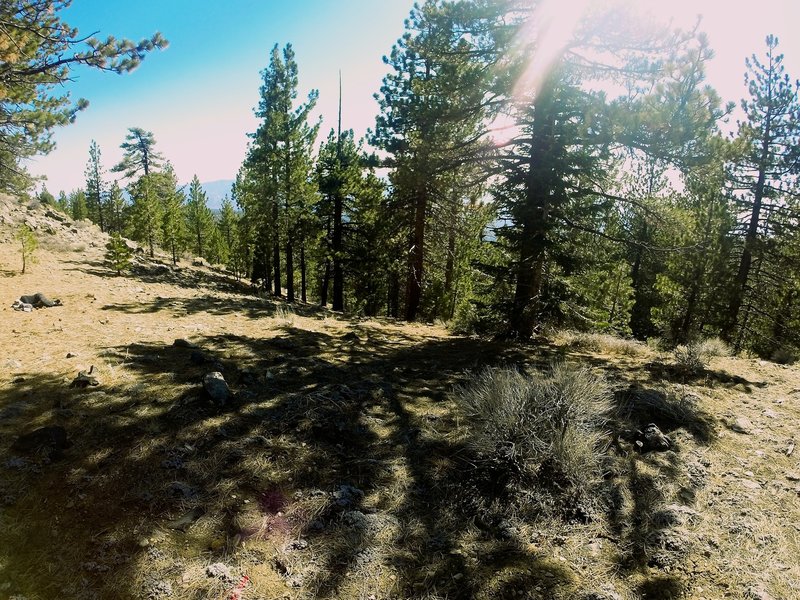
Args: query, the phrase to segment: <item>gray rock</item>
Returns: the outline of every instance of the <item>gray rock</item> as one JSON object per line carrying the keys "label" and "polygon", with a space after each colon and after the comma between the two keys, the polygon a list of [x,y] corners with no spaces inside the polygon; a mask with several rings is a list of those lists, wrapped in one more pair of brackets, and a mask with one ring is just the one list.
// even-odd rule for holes
{"label": "gray rock", "polygon": [[199,347],[198,345],[188,341],[189,340],[181,339],[174,339],[173,346],[178,347],[193,349],[198,349]]}
{"label": "gray rock", "polygon": [[743,434],[750,434],[753,428],[753,425],[750,420],[745,417],[739,417],[731,424],[729,426],[732,431]]}
{"label": "gray rock", "polygon": [[219,579],[229,582],[233,581],[233,576],[229,568],[223,563],[214,563],[207,566],[205,570],[206,575],[210,578]]}
{"label": "gray rock", "polygon": [[230,390],[224,378],[220,372],[215,371],[205,374],[203,381],[203,385],[206,392],[211,399],[220,405],[224,405],[230,396]]}
{"label": "gray rock", "polygon": [[654,423],[650,423],[645,427],[644,431],[637,431],[634,440],[635,445],[641,452],[658,451],[665,451],[670,449],[672,445],[671,441],[668,439]]}

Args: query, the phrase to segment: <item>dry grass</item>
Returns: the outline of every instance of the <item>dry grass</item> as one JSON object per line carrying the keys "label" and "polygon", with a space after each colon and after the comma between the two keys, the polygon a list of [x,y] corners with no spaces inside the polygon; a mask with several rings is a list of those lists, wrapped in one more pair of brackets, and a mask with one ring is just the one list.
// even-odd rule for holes
{"label": "dry grass", "polygon": [[622,338],[609,334],[592,333],[564,330],[556,332],[554,339],[557,344],[576,350],[632,357],[640,357],[648,355],[651,351],[646,344],[635,340]]}

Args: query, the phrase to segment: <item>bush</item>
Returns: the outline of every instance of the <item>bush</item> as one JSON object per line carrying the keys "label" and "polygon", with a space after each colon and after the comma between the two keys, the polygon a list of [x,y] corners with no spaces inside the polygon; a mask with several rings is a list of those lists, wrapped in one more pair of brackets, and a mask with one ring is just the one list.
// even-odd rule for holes
{"label": "bush", "polygon": [[699,351],[700,355],[710,358],[713,357],[728,357],[732,356],[732,351],[728,344],[718,337],[714,337],[706,339],[699,343]]}
{"label": "bush", "polygon": [[780,364],[789,365],[794,364],[797,358],[795,354],[791,351],[785,348],[777,348],[771,355],[770,360],[775,363]]}
{"label": "bush", "polygon": [[675,349],[673,353],[676,368],[680,371],[689,374],[694,374],[703,371],[708,365],[708,357],[701,352],[701,345],[694,343],[690,343],[686,345],[678,345]]}
{"label": "bush", "polygon": [[649,352],[646,344],[634,340],[622,338],[609,334],[564,331],[556,334],[556,338],[561,340],[563,344],[573,349],[594,352],[604,352],[608,354],[614,354],[628,356],[640,356]]}
{"label": "bush", "polygon": [[611,395],[604,380],[585,369],[574,369],[560,364],[552,367],[549,374],[525,375],[510,369],[485,370],[472,385],[457,389],[457,399],[470,433],[469,445],[474,454],[477,465],[494,472],[493,481],[507,488],[505,492],[524,491],[528,485],[533,485],[546,492],[554,492],[561,507],[586,498],[590,490],[600,481],[599,450],[603,426],[611,409]]}
{"label": "bush", "polygon": [[464,335],[470,335],[475,333],[478,316],[474,306],[468,301],[464,301],[458,304],[453,317],[449,325],[450,330],[455,334]]}

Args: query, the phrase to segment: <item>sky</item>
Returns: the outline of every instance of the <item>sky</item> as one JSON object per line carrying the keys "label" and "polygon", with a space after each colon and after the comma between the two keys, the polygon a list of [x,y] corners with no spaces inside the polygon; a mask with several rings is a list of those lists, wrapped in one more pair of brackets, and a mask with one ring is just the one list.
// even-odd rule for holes
{"label": "sky", "polygon": [[[342,124],[360,136],[373,126],[378,107],[374,97],[388,68],[382,60],[403,32],[403,25],[414,0],[141,0],[132,3],[103,0],[74,0],[62,18],[85,35],[95,33],[138,40],[159,30],[171,43],[165,51],[151,53],[137,70],[124,76],[81,69],[74,72],[74,81],[64,86],[74,100],[85,97],[91,103],[74,124],[55,131],[56,151],[29,164],[30,172],[48,177],[44,183],[53,194],[82,187],[90,142],[96,140],[102,152],[102,162],[107,171],[121,159],[121,145],[130,126],[154,132],[157,150],[171,161],[181,182],[189,182],[195,173],[202,182],[234,178],[247,152],[248,135],[259,126],[252,109],[257,105],[261,75],[273,46],[293,43],[299,70],[299,101],[314,87],[320,95],[313,117],[322,116],[321,139],[336,125],[340,69],[343,93]],[[800,77],[800,39],[795,30],[800,21],[800,1],[790,0],[632,0],[647,7],[658,18],[687,28],[702,14],[701,29],[707,33],[715,55],[708,67],[708,80],[725,100],[738,101],[747,94],[744,85],[744,59],[752,53],[763,54],[766,34],[777,34],[789,76]],[[553,2],[556,16],[587,0],[547,0]]]}

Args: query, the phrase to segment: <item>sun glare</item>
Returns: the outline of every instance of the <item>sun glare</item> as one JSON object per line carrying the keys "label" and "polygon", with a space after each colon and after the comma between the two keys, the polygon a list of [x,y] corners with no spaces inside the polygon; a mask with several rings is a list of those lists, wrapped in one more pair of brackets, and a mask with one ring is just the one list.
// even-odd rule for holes
{"label": "sun glare", "polygon": [[536,6],[527,22],[518,35],[516,46],[526,53],[531,52],[530,62],[516,84],[514,93],[517,98],[535,95],[547,75],[571,42],[578,27],[585,15],[591,0],[544,0]]}

